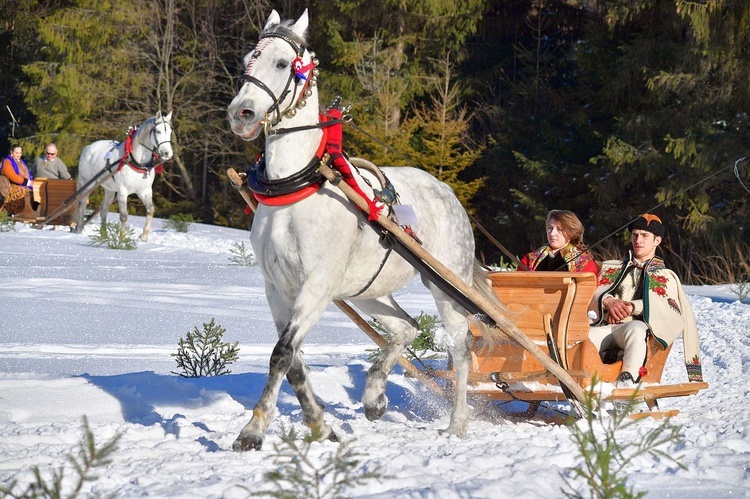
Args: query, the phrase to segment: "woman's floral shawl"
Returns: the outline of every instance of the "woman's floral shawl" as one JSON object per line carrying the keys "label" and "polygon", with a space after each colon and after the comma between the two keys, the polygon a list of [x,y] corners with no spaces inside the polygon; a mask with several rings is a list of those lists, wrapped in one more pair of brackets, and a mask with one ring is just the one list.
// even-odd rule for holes
{"label": "woman's floral shawl", "polygon": [[[689,381],[702,381],[702,370],[699,355],[699,342],[697,329],[691,306],[675,273],[665,267],[663,260],[655,257],[644,264],[643,293],[643,320],[661,348],[666,348],[674,342],[682,332],[686,365]],[[630,257],[624,261],[614,260],[603,262],[594,296],[597,307],[597,317],[602,319],[604,311],[602,303],[621,283],[629,267],[638,265]]]}
{"label": "woman's floral shawl", "polygon": [[[560,255],[567,264],[567,270],[574,272],[591,272],[596,273],[596,266],[595,262],[589,253],[581,251],[571,243],[560,249]],[[525,255],[521,261],[529,270],[535,270],[540,261],[546,257],[552,252],[548,244]]]}

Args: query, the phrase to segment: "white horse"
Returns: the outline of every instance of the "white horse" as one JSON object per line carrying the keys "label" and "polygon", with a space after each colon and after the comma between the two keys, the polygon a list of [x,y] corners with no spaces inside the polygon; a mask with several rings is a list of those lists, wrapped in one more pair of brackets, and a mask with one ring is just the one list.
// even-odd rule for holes
{"label": "white horse", "polygon": [[[286,376],[303,409],[303,420],[318,438],[337,439],[324,420],[323,406],[316,401],[299,351],[305,337],[332,300],[349,300],[362,311],[376,319],[391,332],[391,342],[368,371],[362,400],[366,417],[373,421],[385,413],[388,401],[385,392],[387,375],[418,332],[418,325],[396,302],[391,294],[406,285],[417,272],[402,257],[384,247],[379,233],[368,224],[367,219],[336,187],[319,179],[317,154],[324,132],[320,122],[318,93],[316,87],[317,61],[304,40],[309,18],[306,10],[297,21],[281,21],[276,11],[271,12],[257,46],[244,58],[245,70],[242,85],[227,110],[232,132],[247,141],[255,140],[265,128],[265,167],[260,169],[254,191],[272,195],[285,193],[257,206],[250,239],[265,278],[266,293],[279,338],[271,357],[267,383],[250,419],[232,445],[235,450],[260,449],[268,426],[273,418],[282,379]],[[398,191],[402,205],[411,205],[418,220],[417,234],[424,248],[455,274],[489,298],[493,296],[485,278],[474,257],[475,245],[472,229],[466,213],[450,188],[416,167],[382,168]],[[449,335],[449,347],[456,370],[454,405],[447,433],[463,436],[468,427],[467,386],[471,342],[466,311],[423,276],[422,280],[434,296],[444,328]],[[361,177],[378,186],[373,174],[354,172],[360,186],[369,197],[374,193]],[[295,203],[277,207],[285,197]],[[314,191],[318,190],[305,198],[305,190]]]}
{"label": "white horse", "polygon": [[[127,197],[135,192],[146,208],[146,220],[140,240],[147,241],[154,212],[152,196],[152,187],[155,177],[155,168],[172,158],[173,154],[171,142],[172,133],[171,112],[164,116],[158,111],[155,116],[146,120],[138,127],[130,131],[128,138],[122,142],[103,140],[97,141],[84,148],[79,159],[77,185],[79,191],[90,182],[98,175],[106,176],[105,170],[116,171],[113,176],[101,184],[105,191],[100,210],[101,225],[104,226],[110,206],[117,195],[121,226],[125,228],[127,220]],[[85,209],[88,201],[85,197],[79,201],[77,232],[83,231]]]}

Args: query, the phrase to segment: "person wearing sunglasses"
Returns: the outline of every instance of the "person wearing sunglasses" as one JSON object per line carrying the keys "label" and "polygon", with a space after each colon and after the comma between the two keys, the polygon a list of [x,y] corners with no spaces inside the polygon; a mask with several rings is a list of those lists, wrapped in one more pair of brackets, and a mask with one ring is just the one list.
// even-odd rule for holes
{"label": "person wearing sunglasses", "polygon": [[71,179],[71,176],[64,162],[59,158],[57,146],[53,143],[46,144],[43,154],[35,160],[32,171],[35,178],[62,179]]}

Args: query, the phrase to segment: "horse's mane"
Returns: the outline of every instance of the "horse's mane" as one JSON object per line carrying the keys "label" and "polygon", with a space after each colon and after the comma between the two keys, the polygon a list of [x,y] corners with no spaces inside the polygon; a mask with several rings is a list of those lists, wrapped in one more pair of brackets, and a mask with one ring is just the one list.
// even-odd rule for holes
{"label": "horse's mane", "polygon": [[270,34],[280,34],[292,40],[301,47],[308,48],[305,38],[300,36],[288,28],[295,22],[292,20],[285,20],[277,24],[271,26],[261,32],[259,38],[261,39]]}

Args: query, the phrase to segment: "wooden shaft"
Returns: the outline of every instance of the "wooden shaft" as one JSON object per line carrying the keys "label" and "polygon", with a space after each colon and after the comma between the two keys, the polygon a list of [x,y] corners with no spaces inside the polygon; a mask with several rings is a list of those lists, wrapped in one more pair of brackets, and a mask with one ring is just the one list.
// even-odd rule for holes
{"label": "wooden shaft", "polygon": [[[378,347],[382,350],[387,347],[387,341],[375,330],[350,306],[345,302],[341,300],[334,300],[334,304],[340,309],[371,339],[375,342]],[[439,395],[445,396],[445,393],[438,383],[432,378],[406,358],[402,356],[398,360],[398,364],[408,373]]]}
{"label": "wooden shaft", "polygon": [[233,185],[238,191],[249,207],[255,212],[257,208],[257,201],[248,187],[243,185],[243,181],[239,174],[232,168],[228,168],[227,173],[228,177]]}
{"label": "wooden shaft", "polygon": [[[559,365],[555,362],[529,338],[505,317],[500,309],[477,291],[468,285],[461,279],[439,262],[411,237],[407,234],[396,224],[383,215],[378,215],[377,222],[395,237],[408,249],[430,266],[448,282],[461,292],[488,315],[496,324],[541,362],[550,372],[569,388],[579,402],[585,402],[585,393],[578,383]],[[367,202],[326,165],[321,163],[319,170],[332,184],[338,186],[347,197],[366,213],[370,212]]]}
{"label": "wooden shaft", "polygon": [[[380,349],[385,349],[387,345],[387,341],[376,331],[350,306],[345,302],[341,300],[334,300],[333,303],[363,331]],[[402,355],[398,360],[399,365],[403,367],[405,371],[413,376],[428,387],[440,395],[445,397],[445,394],[441,387],[431,378]],[[230,180],[236,187],[240,187],[238,190],[243,198],[254,212],[257,207],[257,201],[248,187],[244,186],[241,178],[234,169],[231,168],[226,172]]]}
{"label": "wooden shaft", "polygon": [[522,270],[529,271],[530,269],[525,265],[514,255],[508,250],[495,238],[470,214],[468,214],[470,219],[480,231],[514,263]]}

